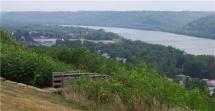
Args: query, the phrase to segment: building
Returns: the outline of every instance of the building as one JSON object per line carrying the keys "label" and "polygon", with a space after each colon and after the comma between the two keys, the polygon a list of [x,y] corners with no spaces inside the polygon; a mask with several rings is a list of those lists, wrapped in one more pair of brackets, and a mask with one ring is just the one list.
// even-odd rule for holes
{"label": "building", "polygon": [[55,38],[43,38],[39,39],[35,39],[33,40],[40,44],[46,46],[51,46],[55,44],[57,39]]}
{"label": "building", "polygon": [[215,94],[215,80],[208,80],[207,83],[209,91],[209,95],[212,96],[214,96]]}
{"label": "building", "polygon": [[181,75],[176,75],[176,77],[179,81],[179,84],[183,86],[184,87],[185,87],[187,79],[191,78],[190,77],[183,74],[179,74]]}
{"label": "building", "polygon": [[111,57],[107,54],[109,53],[104,53],[100,55],[102,56],[109,59]]}
{"label": "building", "polygon": [[126,60],[126,58],[116,57],[117,62],[118,61],[123,61],[121,62],[126,63],[127,58]]}
{"label": "building", "polygon": [[208,86],[215,87],[215,80],[208,80]]}

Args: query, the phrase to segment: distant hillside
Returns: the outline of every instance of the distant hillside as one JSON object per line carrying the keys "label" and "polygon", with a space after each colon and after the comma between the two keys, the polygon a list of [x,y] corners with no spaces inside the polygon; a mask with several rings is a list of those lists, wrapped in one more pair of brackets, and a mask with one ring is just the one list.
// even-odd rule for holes
{"label": "distant hillside", "polygon": [[213,39],[215,39],[215,15],[211,15],[211,16],[204,17],[193,21],[184,26],[181,30],[182,30],[181,32],[185,34],[198,36],[201,37],[205,37]]}
{"label": "distant hillside", "polygon": [[37,23],[46,24],[64,24],[83,25],[104,26],[116,27],[131,28],[137,29],[152,30],[165,31],[170,32],[174,32],[178,33],[178,28],[182,27],[188,23],[189,23],[200,18],[214,14],[214,12],[188,12],[184,11],[180,12],[158,11],[82,11],[78,12],[6,12],[2,13],[2,24],[21,24],[25,23],[32,24],[39,24]]}

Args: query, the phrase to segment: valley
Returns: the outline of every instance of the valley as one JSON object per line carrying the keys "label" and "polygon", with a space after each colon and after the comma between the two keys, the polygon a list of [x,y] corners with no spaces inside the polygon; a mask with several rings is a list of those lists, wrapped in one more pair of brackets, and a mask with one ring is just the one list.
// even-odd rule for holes
{"label": "valley", "polygon": [[[161,2],[156,0],[150,1],[120,1],[74,1],[46,0],[42,1],[32,0],[12,0],[8,1],[4,0],[1,2],[3,11],[0,11],[0,101],[0,110],[3,111],[214,111],[215,105],[215,11],[210,9],[213,3],[209,1],[169,1]],[[156,3],[153,5],[145,5],[149,3]],[[151,6],[156,9],[149,10]]]}
{"label": "valley", "polygon": [[187,53],[195,55],[211,55],[215,56],[215,40],[208,39],[204,39],[204,37],[200,38],[195,37],[191,36],[181,35],[169,33],[165,32],[153,31],[140,30],[123,28],[109,27],[88,26],[83,26],[71,25],[69,26],[82,27],[97,29],[104,29],[105,31],[112,32],[116,33],[127,39],[134,40],[139,40],[143,41],[147,43],[154,44],[158,44],[166,46],[170,46],[186,52]]}
{"label": "valley", "polygon": [[[68,11],[62,12],[40,12],[36,11],[34,12],[6,12],[2,13],[2,25],[7,24],[51,24],[60,25],[64,24],[69,25],[97,26],[104,27],[110,27],[127,28],[144,30],[157,31],[169,32],[171,33],[182,34],[204,38],[215,39],[215,31],[213,30],[215,21],[214,18],[215,13],[212,11],[200,12],[202,11],[88,11],[66,12]],[[199,27],[199,29],[195,28]]]}

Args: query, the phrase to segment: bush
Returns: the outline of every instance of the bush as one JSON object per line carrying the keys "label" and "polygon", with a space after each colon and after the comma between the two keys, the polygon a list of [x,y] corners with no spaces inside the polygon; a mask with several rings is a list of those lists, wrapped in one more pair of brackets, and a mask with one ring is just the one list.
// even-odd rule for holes
{"label": "bush", "polygon": [[53,71],[62,71],[73,70],[73,67],[62,62],[55,60],[47,55],[30,52],[30,50],[18,44],[13,40],[12,40],[8,34],[3,31],[1,31],[1,53],[0,57],[1,61],[1,76],[6,78],[7,79],[27,84],[34,85],[40,87],[50,86],[51,84],[51,76]]}
{"label": "bush", "polygon": [[72,70],[72,67],[68,65],[62,64],[64,63],[54,61],[52,58],[41,55],[36,54],[23,51],[8,51],[8,52],[1,55],[1,75],[7,79],[23,83],[37,86],[42,87],[51,85],[51,80],[52,72],[55,71],[59,71]]}

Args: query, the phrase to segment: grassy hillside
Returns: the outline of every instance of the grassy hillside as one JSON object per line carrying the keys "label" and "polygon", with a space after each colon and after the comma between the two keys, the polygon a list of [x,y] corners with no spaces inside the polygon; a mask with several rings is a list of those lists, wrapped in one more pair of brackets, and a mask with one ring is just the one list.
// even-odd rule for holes
{"label": "grassy hillside", "polygon": [[70,102],[64,99],[64,97],[60,95],[56,94],[51,94],[39,92],[35,90],[18,86],[14,84],[3,82],[1,81],[0,100],[0,109],[3,111],[80,111],[75,104],[73,104]]}
{"label": "grassy hillside", "polygon": [[[143,62],[139,62],[139,68],[134,66],[115,61],[116,60],[107,59],[91,52],[83,48],[79,48],[73,49],[64,47],[58,48],[45,48],[32,50],[18,45],[15,41],[11,40],[9,35],[4,31],[1,30],[1,50],[1,76],[11,80],[42,87],[49,86],[51,82],[51,72],[56,71],[76,70],[80,69],[87,72],[98,72],[102,74],[107,74],[111,76],[111,79],[107,81],[101,80],[93,80],[86,77],[70,81],[68,79],[68,90],[63,93],[64,97],[70,101],[73,101],[88,110],[97,111],[120,111],[124,110],[131,111],[152,111],[156,110],[165,111],[173,111],[173,109],[177,111],[188,111],[192,110],[205,111],[213,111],[215,102],[213,98],[209,98],[204,90],[195,89],[193,90],[187,90],[178,85],[177,83],[169,81],[165,78],[159,75],[155,70],[150,68]],[[56,99],[51,102],[55,103],[64,102]],[[26,99],[23,104],[29,104]],[[54,99],[59,95],[52,95]],[[15,88],[13,88],[5,92],[9,92]],[[84,98],[84,101],[80,101],[80,98]],[[6,96],[3,100],[7,100]],[[10,98],[17,98],[13,96]],[[12,85],[7,88],[13,87]],[[31,95],[37,95],[36,93]],[[48,102],[43,104],[49,104]],[[14,43],[14,45],[10,44]]]}
{"label": "grassy hillside", "polygon": [[[187,90],[183,88],[174,82],[167,81],[167,79],[159,75],[155,70],[150,68],[144,63],[140,61],[136,64],[138,67],[131,65],[124,64],[110,59],[106,59],[95,54],[91,53],[85,49],[54,48],[42,48],[38,49],[34,49],[39,53],[45,53],[50,56],[61,61],[67,62],[69,64],[74,64],[78,70],[79,69],[85,70],[91,72],[98,72],[102,74],[108,74],[111,76],[111,80],[107,81],[102,80],[98,80],[94,81],[88,78],[79,79],[70,81],[68,87],[68,91],[66,92],[66,96],[71,99],[81,102],[72,96],[76,95],[81,98],[85,98],[84,101],[88,101],[90,103],[85,106],[90,107],[107,106],[113,108],[110,110],[116,111],[120,107],[126,106],[126,110],[131,111],[137,111],[154,110],[159,109],[162,111],[172,111],[170,109],[179,107],[180,110],[188,110],[195,109],[201,111],[208,111],[213,110],[214,99],[209,99],[204,89],[202,90],[197,89],[191,90]],[[117,107],[112,104],[120,104],[121,106]],[[188,109],[184,108],[188,106]]]}
{"label": "grassy hillside", "polygon": [[190,35],[193,35],[201,37],[201,36],[206,37],[211,39],[215,39],[215,15],[210,15],[212,16],[203,17],[199,19],[193,21],[184,26],[181,32],[182,33]]}

